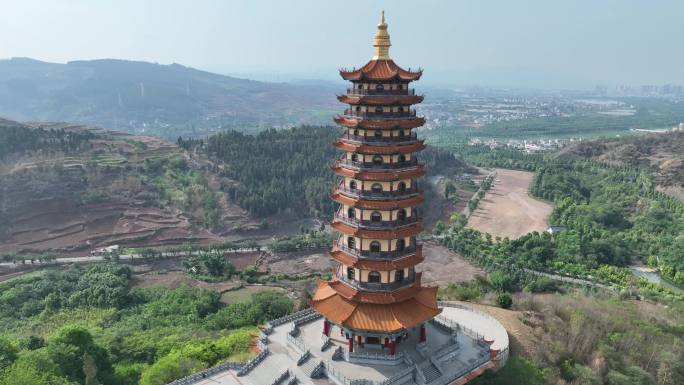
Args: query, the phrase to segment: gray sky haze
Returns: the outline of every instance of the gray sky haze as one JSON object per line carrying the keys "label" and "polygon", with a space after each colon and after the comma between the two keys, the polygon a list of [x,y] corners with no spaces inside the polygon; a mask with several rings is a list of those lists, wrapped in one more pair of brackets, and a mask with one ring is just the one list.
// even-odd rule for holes
{"label": "gray sky haze", "polygon": [[266,80],[286,80],[311,78],[336,80],[338,67],[361,66],[372,56],[371,42],[381,9],[385,9],[392,41],[391,55],[401,66],[425,68],[425,83],[472,84],[545,88],[589,88],[597,84],[647,84],[684,83],[684,0],[575,0],[571,1],[525,0],[360,1],[204,0],[66,0],[62,1],[0,0],[0,58],[26,57],[55,62],[85,59],[112,58],[149,61],[166,64],[174,62],[210,71]]}

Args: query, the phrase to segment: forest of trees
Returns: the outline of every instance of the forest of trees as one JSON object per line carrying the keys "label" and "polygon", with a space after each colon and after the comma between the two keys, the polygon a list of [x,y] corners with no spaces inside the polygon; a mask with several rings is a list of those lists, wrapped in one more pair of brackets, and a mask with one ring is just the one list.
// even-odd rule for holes
{"label": "forest of trees", "polygon": [[230,199],[256,216],[266,216],[274,214],[279,210],[289,209],[305,215],[317,216],[326,215],[334,210],[329,199],[320,199],[328,196],[333,184],[333,176],[327,165],[331,164],[335,157],[336,151],[332,145],[340,130],[330,127],[304,126],[285,130],[265,130],[254,136],[234,131],[229,131],[209,137],[206,141],[206,150],[211,158],[226,165],[224,172],[226,176],[239,182],[238,184],[225,186],[225,190],[229,195]]}
{"label": "forest of trees", "polygon": [[[224,186],[224,190],[229,194],[230,199],[256,216],[266,216],[274,214],[279,210],[292,210],[302,215],[327,218],[334,209],[333,203],[329,198],[334,182],[334,176],[329,167],[340,153],[334,148],[333,143],[340,134],[340,130],[334,127],[302,126],[297,128],[278,130],[274,129],[263,131],[256,135],[250,135],[234,131],[229,131],[212,136],[205,140],[179,139],[177,144],[187,150],[205,151],[216,162],[225,165],[224,175],[240,183]],[[417,156],[428,165],[428,173],[456,173],[468,168],[461,161],[455,158],[451,152],[433,147],[429,147]]]}
{"label": "forest of trees", "polygon": [[34,129],[18,124],[0,122],[0,161],[13,154],[22,154],[26,152],[42,150],[61,151],[65,153],[71,153],[79,151],[85,146],[89,146],[89,140],[95,138],[95,134],[89,131],[75,132],[62,129],[48,129],[38,128]]}
{"label": "forest of trees", "polygon": [[593,267],[605,264],[624,266],[634,259],[659,266],[663,274],[680,285],[684,284],[684,204],[655,190],[651,175],[647,170],[628,167],[612,167],[592,162],[579,161],[566,164],[539,168],[529,192],[534,195],[554,202],[555,207],[551,217],[552,223],[564,225],[569,229],[556,237],[556,259],[568,264],[577,263]]}
{"label": "forest of trees", "polygon": [[269,291],[259,292],[248,300],[226,306],[221,303],[219,293],[209,290],[185,287],[170,289],[161,287],[140,289],[131,287],[131,273],[128,267],[114,264],[104,264],[86,268],[76,267],[59,271],[50,270],[0,283],[0,385],[76,385],[80,384],[125,385],[161,385],[226,359],[243,360],[251,354],[248,348],[256,331],[255,325],[291,312],[294,304],[284,295]]}
{"label": "forest of trees", "polygon": [[[657,191],[649,168],[630,166],[616,167],[593,161],[572,161],[557,159],[550,155],[529,155],[518,151],[477,148],[463,154],[466,158],[481,166],[514,168],[537,171],[529,192],[534,196],[554,202],[554,209],[550,219],[551,223],[566,226],[567,230],[554,236],[544,233],[530,233],[514,241],[489,242],[487,257],[495,260],[511,262],[511,256],[516,264],[528,267],[577,275],[588,274],[623,283],[629,276],[628,271],[617,269],[637,260],[659,267],[663,275],[678,284],[684,284],[684,203]],[[474,255],[485,255],[478,251],[485,241],[474,230],[458,227],[458,235],[447,241],[453,248]]]}

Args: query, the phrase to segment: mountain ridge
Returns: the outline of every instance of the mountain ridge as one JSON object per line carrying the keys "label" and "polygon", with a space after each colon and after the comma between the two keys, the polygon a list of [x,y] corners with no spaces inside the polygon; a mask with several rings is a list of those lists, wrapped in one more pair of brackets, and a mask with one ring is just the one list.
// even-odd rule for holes
{"label": "mountain ridge", "polygon": [[0,59],[0,115],[16,120],[65,121],[106,127],[133,132],[148,132],[168,138],[203,135],[226,128],[235,128],[247,130],[273,126],[280,127],[304,124],[319,124],[328,122],[336,107],[335,86],[321,83],[273,83],[221,75],[176,63],[164,64],[116,59],[77,60],[64,63],[51,63],[28,58]]}

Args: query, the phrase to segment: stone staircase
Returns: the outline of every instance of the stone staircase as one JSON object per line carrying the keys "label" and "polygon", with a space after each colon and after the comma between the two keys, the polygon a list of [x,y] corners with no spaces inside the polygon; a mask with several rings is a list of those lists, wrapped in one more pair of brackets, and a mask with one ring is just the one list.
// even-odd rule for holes
{"label": "stone staircase", "polygon": [[425,383],[428,384],[442,376],[441,375],[441,371],[431,362],[428,362],[420,367],[420,371],[422,372],[423,376],[425,379]]}
{"label": "stone staircase", "polygon": [[311,378],[316,378],[320,376],[322,371],[322,361],[313,359],[308,359],[299,367],[305,374]]}

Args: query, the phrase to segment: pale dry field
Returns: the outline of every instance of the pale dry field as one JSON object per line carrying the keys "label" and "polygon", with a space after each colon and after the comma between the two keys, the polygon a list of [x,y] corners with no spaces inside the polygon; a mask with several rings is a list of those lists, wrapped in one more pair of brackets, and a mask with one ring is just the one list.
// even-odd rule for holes
{"label": "pale dry field", "polygon": [[486,276],[486,272],[470,263],[461,256],[443,246],[433,242],[426,242],[423,246],[423,253],[426,260],[418,266],[418,270],[423,272],[422,281],[424,285],[435,286],[472,281],[476,275]]}
{"label": "pale dry field", "polygon": [[553,206],[545,202],[533,198],[528,195],[528,187],[532,181],[534,173],[530,172],[504,169],[496,169],[497,173],[493,186],[480,203],[474,214],[470,217],[467,225],[480,231],[489,233],[496,237],[515,239],[527,233],[534,231],[543,232],[548,226],[547,219],[551,213]]}

